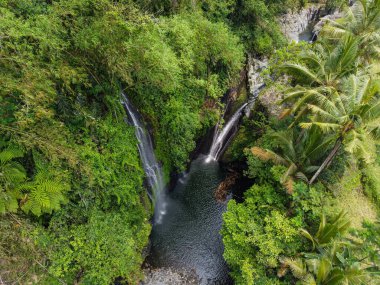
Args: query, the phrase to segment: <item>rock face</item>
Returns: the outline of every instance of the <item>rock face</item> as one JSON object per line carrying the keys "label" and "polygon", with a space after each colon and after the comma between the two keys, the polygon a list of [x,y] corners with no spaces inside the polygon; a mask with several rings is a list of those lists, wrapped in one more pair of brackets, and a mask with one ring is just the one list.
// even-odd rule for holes
{"label": "rock face", "polygon": [[[338,10],[333,11],[333,10],[327,11],[324,6],[318,5],[310,5],[307,7],[303,8],[298,11],[290,11],[281,17],[279,19],[280,26],[282,31],[286,37],[290,40],[299,41],[312,41],[316,40],[316,37],[321,30],[324,24],[329,20],[335,20],[343,16],[342,12]],[[351,1],[349,1],[349,5],[352,5]]]}
{"label": "rock face", "polygon": [[330,20],[330,21],[335,20],[339,18],[343,17],[343,13],[341,11],[337,10],[331,14],[326,15],[320,18],[319,20],[314,26],[312,30],[313,38],[312,40],[316,40],[316,37],[322,29],[324,24]]}
{"label": "rock face", "polygon": [[[290,11],[279,19],[281,28],[284,34],[289,40],[300,41],[302,40],[307,41],[315,40],[318,34],[321,30],[324,24],[329,20],[335,20],[343,16],[340,11],[327,11],[322,5],[310,5],[298,11]],[[280,96],[274,87],[267,89],[258,96],[260,92],[265,85],[263,78],[261,77],[261,73],[266,67],[268,63],[267,59],[260,59],[255,58],[251,55],[248,56],[247,73],[247,78],[249,89],[249,97],[250,99],[247,107],[245,110],[247,116],[250,116],[250,113],[254,106],[257,98],[260,102],[268,111],[272,116],[278,116],[281,112],[281,107],[278,103]]]}
{"label": "rock face", "polygon": [[268,64],[268,60],[264,58],[264,59],[260,60],[250,55],[248,55],[247,75],[249,88],[249,93],[252,94],[261,86],[264,84],[263,78],[259,74],[266,68]]}
{"label": "rock face", "polygon": [[248,70],[247,74],[250,96],[251,99],[246,109],[246,114],[249,118],[251,112],[254,107],[256,102],[256,98],[267,110],[270,115],[274,116],[278,116],[282,111],[281,107],[278,103],[281,97],[275,89],[274,87],[268,88],[261,92],[265,85],[264,81],[260,73],[266,68],[268,64],[268,60],[266,59],[259,60],[249,55],[248,60]]}
{"label": "rock face", "polygon": [[279,117],[283,110],[283,108],[281,104],[280,103],[281,98],[281,94],[277,91],[275,87],[269,87],[271,88],[265,90],[265,92],[261,93],[259,99],[260,99],[260,103],[264,106],[270,115],[275,117]]}
{"label": "rock face", "polygon": [[265,85],[263,78],[261,76],[261,72],[267,67],[268,63],[267,59],[260,60],[249,55],[248,57],[247,72],[247,78],[249,89],[249,98],[247,107],[245,109],[245,114],[248,118],[255,104],[257,98],[260,91]]}
{"label": "rock face", "polygon": [[305,40],[307,41],[311,40],[313,27],[317,22],[322,15],[326,14],[322,6],[316,5],[310,5],[310,6],[303,8],[298,11],[290,11],[281,17],[279,20],[282,31],[289,40],[293,40],[297,42],[301,40]]}

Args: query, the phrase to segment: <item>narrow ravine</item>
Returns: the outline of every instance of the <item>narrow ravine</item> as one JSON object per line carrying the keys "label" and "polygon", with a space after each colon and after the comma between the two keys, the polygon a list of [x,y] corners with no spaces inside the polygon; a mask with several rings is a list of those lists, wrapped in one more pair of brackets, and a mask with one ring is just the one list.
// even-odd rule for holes
{"label": "narrow ravine", "polygon": [[[150,190],[150,196],[155,207],[150,240],[150,250],[144,266],[145,278],[141,285],[192,284],[196,285],[223,284],[233,284],[232,280],[229,275],[229,269],[223,257],[224,248],[220,232],[223,223],[222,215],[226,210],[226,203],[217,202],[215,198],[215,191],[226,176],[218,161],[238,131],[239,123],[244,115],[249,116],[255,105],[259,93],[265,84],[260,75],[261,71],[266,68],[267,63],[256,59],[252,58],[249,73],[250,96],[226,121],[221,128],[217,125],[213,136],[210,140],[210,148],[207,153],[201,154],[191,162],[188,172],[181,174],[174,187],[170,192],[165,188],[160,166],[155,157],[152,141],[141,116],[124,94],[123,103],[128,114],[130,124],[135,126],[141,160],[147,177],[147,185]],[[311,34],[311,28],[303,30],[300,36],[300,40],[310,40]],[[225,119],[223,114],[220,121]]]}
{"label": "narrow ravine", "polygon": [[165,191],[160,166],[155,157],[151,138],[140,115],[123,93],[123,103],[128,114],[129,123],[135,127],[142,164],[146,173],[148,186],[152,200],[155,205],[155,211],[151,236],[151,249],[146,264],[151,268],[144,284],[191,284],[230,284],[231,280],[228,274],[229,270],[223,258],[223,243],[219,233],[222,225],[222,214],[226,209],[226,204],[217,202],[214,196],[214,192],[225,177],[224,173],[217,160],[225,148],[228,142],[236,131],[239,120],[242,116],[247,103],[243,104],[231,117],[222,129],[215,133],[209,155],[201,155],[192,162],[188,172],[182,174],[173,190],[169,192]]}

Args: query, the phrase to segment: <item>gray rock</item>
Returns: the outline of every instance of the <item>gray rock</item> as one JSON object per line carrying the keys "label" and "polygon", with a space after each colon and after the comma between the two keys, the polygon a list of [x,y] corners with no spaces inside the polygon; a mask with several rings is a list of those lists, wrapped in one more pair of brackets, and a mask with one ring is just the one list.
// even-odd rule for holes
{"label": "gray rock", "polygon": [[310,5],[307,7],[303,8],[298,11],[293,11],[289,10],[286,14],[279,18],[279,22],[281,27],[281,29],[284,34],[289,40],[293,40],[297,42],[301,40],[302,34],[313,26],[319,19],[324,12],[324,8],[319,5]]}
{"label": "gray rock", "polygon": [[139,285],[196,285],[201,284],[195,272],[191,272],[183,270],[184,271],[180,271],[170,268],[159,268],[155,269],[149,268],[145,268],[144,273],[145,279]]}

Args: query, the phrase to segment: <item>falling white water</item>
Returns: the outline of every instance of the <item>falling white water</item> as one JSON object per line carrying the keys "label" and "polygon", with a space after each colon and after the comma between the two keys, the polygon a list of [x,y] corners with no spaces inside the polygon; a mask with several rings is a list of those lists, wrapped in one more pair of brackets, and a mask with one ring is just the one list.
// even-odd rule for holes
{"label": "falling white water", "polygon": [[[157,207],[160,194],[164,188],[164,183],[162,171],[161,167],[157,161],[154,153],[152,141],[149,134],[146,129],[137,111],[133,107],[129,100],[123,92],[122,95],[122,102],[129,116],[129,123],[135,127],[135,131],[136,137],[138,141],[138,147],[140,156],[144,170],[146,174],[146,180],[151,192],[147,192],[152,201],[155,205]],[[158,213],[165,214],[165,209],[159,209]]]}
{"label": "falling white water", "polygon": [[230,132],[237,124],[242,115],[242,113],[244,109],[247,105],[247,103],[246,103],[240,107],[234,114],[226,124],[221,131],[217,130],[216,134],[214,135],[213,142],[211,146],[210,151],[206,159],[206,162],[209,162],[213,160],[218,160],[219,157],[224,148],[224,147],[228,141]]}

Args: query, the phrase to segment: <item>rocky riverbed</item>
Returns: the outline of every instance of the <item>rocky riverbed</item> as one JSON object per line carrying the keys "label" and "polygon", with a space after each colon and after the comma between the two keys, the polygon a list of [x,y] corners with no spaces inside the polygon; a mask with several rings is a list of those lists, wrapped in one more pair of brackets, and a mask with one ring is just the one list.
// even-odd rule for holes
{"label": "rocky riverbed", "polygon": [[160,268],[145,268],[144,271],[145,280],[139,285],[166,285],[170,284],[181,285],[198,285],[200,282],[195,272],[195,271],[178,270],[176,269],[162,267]]}

